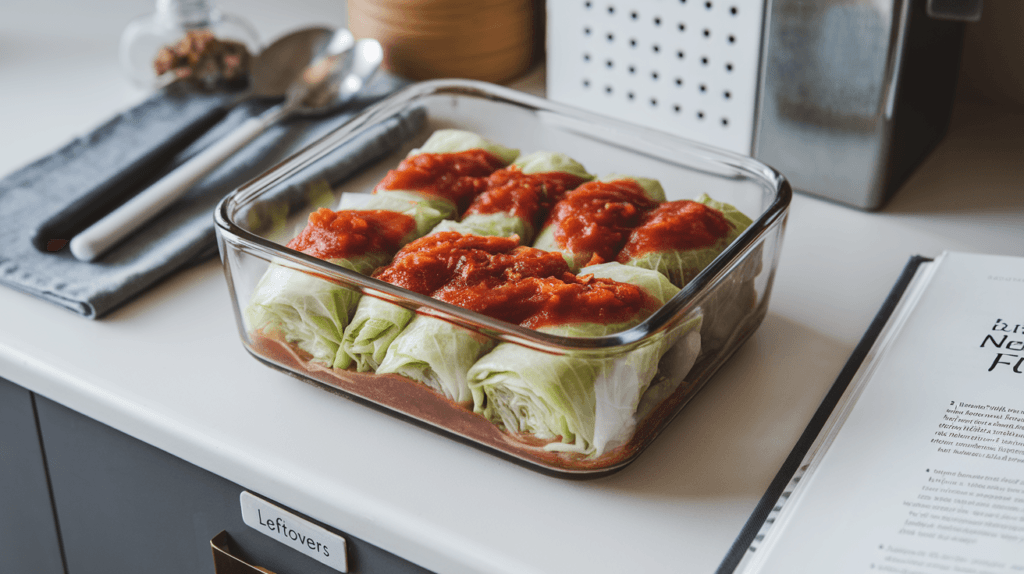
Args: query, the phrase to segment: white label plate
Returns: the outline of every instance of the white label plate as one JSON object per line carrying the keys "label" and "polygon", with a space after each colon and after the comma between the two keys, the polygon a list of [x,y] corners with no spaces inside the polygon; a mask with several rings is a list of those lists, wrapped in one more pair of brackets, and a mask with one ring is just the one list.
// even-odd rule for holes
{"label": "white label plate", "polygon": [[243,490],[240,496],[241,513],[245,524],[273,539],[341,572],[348,572],[347,562],[346,539],[333,533]]}

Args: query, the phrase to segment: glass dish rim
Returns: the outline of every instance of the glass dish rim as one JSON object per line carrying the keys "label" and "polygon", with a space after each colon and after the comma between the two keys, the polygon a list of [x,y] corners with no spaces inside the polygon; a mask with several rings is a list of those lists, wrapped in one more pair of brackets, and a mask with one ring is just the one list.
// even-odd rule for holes
{"label": "glass dish rim", "polygon": [[[753,158],[673,135],[576,108],[502,86],[474,80],[444,79],[411,84],[369,107],[323,137],[225,196],[215,209],[214,218],[218,231],[245,245],[267,255],[269,259],[283,259],[295,266],[309,268],[339,280],[348,287],[356,286],[365,296],[368,290],[388,295],[388,301],[412,308],[419,313],[428,308],[434,316],[501,340],[540,350],[627,352],[685,317],[703,293],[728,273],[729,269],[786,215],[792,196],[790,184],[781,173]],[[775,196],[768,208],[707,267],[653,314],[631,329],[596,337],[570,337],[541,332],[502,321],[392,285],[288,248],[248,231],[235,223],[229,215],[229,209],[235,202],[254,198],[273,185],[297,173],[359,132],[410,108],[420,99],[439,95],[483,98],[570,118],[574,120],[642,136],[646,140],[683,148],[741,172],[774,188]]]}

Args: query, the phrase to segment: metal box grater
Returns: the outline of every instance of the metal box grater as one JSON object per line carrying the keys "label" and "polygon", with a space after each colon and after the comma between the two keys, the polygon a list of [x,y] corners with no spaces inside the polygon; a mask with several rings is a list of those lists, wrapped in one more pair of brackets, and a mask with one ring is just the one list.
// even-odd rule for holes
{"label": "metal box grater", "polygon": [[753,139],[764,4],[758,0],[548,0],[547,7],[547,95],[551,99],[679,135],[749,156]]}
{"label": "metal box grater", "polygon": [[965,21],[980,19],[981,0],[547,0],[547,91],[551,99],[754,157],[786,174],[794,189],[863,209],[879,209],[943,137],[952,108]]}

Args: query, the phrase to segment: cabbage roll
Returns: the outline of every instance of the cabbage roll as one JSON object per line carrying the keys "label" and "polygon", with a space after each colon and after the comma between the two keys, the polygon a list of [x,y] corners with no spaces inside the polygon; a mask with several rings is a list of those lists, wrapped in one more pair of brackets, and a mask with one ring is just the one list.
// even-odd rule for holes
{"label": "cabbage roll", "polygon": [[553,207],[548,219],[533,245],[537,248],[562,253],[571,268],[577,270],[587,265],[614,261],[630,233],[640,222],[643,214],[653,209],[666,198],[661,183],[653,179],[616,175],[611,175],[586,183],[567,193]]}
{"label": "cabbage roll", "polygon": [[420,148],[412,150],[396,169],[390,171],[374,189],[374,197],[370,201],[367,209],[393,209],[393,202],[421,202],[427,204],[441,215],[430,226],[422,230],[421,236],[442,220],[457,217],[483,189],[485,178],[495,171],[510,164],[519,155],[519,151],[489,141],[476,134],[460,130],[439,130],[434,132]]}
{"label": "cabbage roll", "polygon": [[[560,255],[518,245],[515,238],[481,237],[441,231],[436,237],[444,237],[454,247],[462,252],[446,257],[452,263],[442,284],[429,293],[434,298],[516,324],[522,324],[545,302],[544,295],[554,288],[578,282]],[[469,403],[472,398],[465,375],[474,362],[496,344],[491,338],[435,317],[420,314],[416,316],[391,344],[376,372],[400,374],[429,386],[455,402]],[[435,241],[433,233],[419,242]]]}
{"label": "cabbage roll", "polygon": [[640,224],[630,234],[616,260],[627,265],[656,270],[665,275],[677,286],[682,288],[710,263],[752,223],[748,217],[731,205],[715,201],[705,194],[693,201],[686,200],[663,203],[642,216]]}
{"label": "cabbage roll", "polygon": [[494,348],[496,342],[489,337],[438,318],[413,314],[411,321],[393,341],[387,350],[384,359],[376,370],[378,374],[395,373],[420,382],[455,402],[468,405],[472,404],[472,396],[468,387],[467,373],[470,367],[485,353]]}
{"label": "cabbage roll", "polygon": [[538,227],[546,218],[553,204],[563,197],[565,193],[594,178],[580,163],[561,153],[540,151],[518,158],[511,166],[494,172],[487,179],[485,189],[473,200],[460,222],[442,221],[436,229],[475,234],[507,237],[517,234],[522,244],[530,244]]}
{"label": "cabbage roll", "polygon": [[[684,336],[690,337],[686,348],[694,360],[700,345],[693,346],[701,320],[696,316],[671,332],[654,336],[632,351],[614,358],[603,358],[580,354],[554,355],[505,342],[498,345],[469,369],[468,378],[476,412],[513,433],[524,433],[552,441],[544,448],[596,456],[630,440],[636,425],[635,413],[641,398],[657,372],[659,359],[673,343]],[[662,275],[653,271],[627,267],[614,262],[586,267],[580,272],[583,278],[609,279],[639,287],[651,301],[628,317],[584,317],[538,327],[538,331],[566,336],[589,337],[605,335],[634,327],[680,290]]]}
{"label": "cabbage roll", "polygon": [[[691,281],[752,223],[748,217],[731,205],[713,200],[708,195],[702,195],[694,201],[679,201],[665,203],[645,215],[641,224],[631,234],[617,259],[622,264],[656,270],[667,276],[675,285],[682,287]],[[713,351],[724,345],[742,319],[754,308],[757,298],[753,280],[760,271],[760,255],[755,252],[743,266],[732,273],[702,304],[704,316],[702,336],[704,351]]]}
{"label": "cabbage roll", "polygon": [[[359,292],[341,286],[323,277],[297,270],[275,262],[268,269],[257,285],[245,312],[249,330],[279,338],[310,354],[313,361],[340,368],[348,364],[348,356],[339,352],[344,330],[360,296]],[[288,247],[346,268],[361,274],[368,274],[391,259],[400,246],[412,239],[416,232],[416,220],[408,215],[386,211],[334,211],[324,208],[310,214],[305,230],[288,243]]]}

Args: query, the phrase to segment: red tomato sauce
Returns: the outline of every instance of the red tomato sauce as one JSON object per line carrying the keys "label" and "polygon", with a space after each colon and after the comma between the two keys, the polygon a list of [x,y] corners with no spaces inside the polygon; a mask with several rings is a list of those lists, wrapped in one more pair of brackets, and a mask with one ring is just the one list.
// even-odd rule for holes
{"label": "red tomato sauce", "polygon": [[572,274],[560,254],[516,245],[516,238],[482,237],[442,231],[411,242],[396,255],[391,265],[380,269],[374,276],[379,279],[494,318],[531,328],[575,322],[618,323],[634,318],[640,311],[654,311],[659,303],[637,286],[610,280]]}
{"label": "red tomato sauce", "polygon": [[377,270],[373,276],[378,279],[424,295],[431,295],[459,274],[478,272],[487,267],[493,254],[511,252],[518,244],[517,238],[474,236],[450,231],[433,233],[409,243],[397,253],[390,264]]}
{"label": "red tomato sauce", "polygon": [[547,224],[554,225],[554,237],[557,244],[573,253],[589,252],[594,254],[588,265],[614,260],[632,230],[640,224],[643,214],[657,206],[656,202],[647,197],[640,185],[630,179],[611,182],[588,182],[569,192],[553,208]]}
{"label": "red tomato sauce", "polygon": [[614,324],[628,321],[644,310],[651,312],[657,309],[658,303],[637,286],[608,279],[599,279],[589,275],[581,277],[569,274],[561,277],[529,277],[493,284],[489,282],[470,285],[448,285],[433,294],[435,298],[511,323],[534,329],[545,326],[578,323]]}
{"label": "red tomato sauce", "polygon": [[476,149],[455,153],[435,154],[423,153],[404,159],[395,170],[390,170],[374,191],[397,190],[416,191],[449,199],[456,204],[460,213],[466,209],[473,198],[485,189],[487,176],[504,166],[504,162],[496,156],[481,149]]}
{"label": "red tomato sauce", "polygon": [[373,253],[393,253],[399,249],[404,239],[415,227],[415,220],[411,217],[391,211],[375,210],[356,211],[352,210],[334,211],[326,208],[322,208],[310,214],[307,225],[300,234],[288,243],[287,247],[324,260],[341,259]]}
{"label": "red tomato sauce", "polygon": [[585,180],[581,177],[570,174],[558,172],[525,174],[514,166],[496,171],[487,178],[486,189],[475,198],[467,210],[466,214],[508,213],[525,221],[536,227],[544,220],[552,205],[568,191],[577,187]]}
{"label": "red tomato sauce", "polygon": [[710,247],[733,231],[733,226],[720,211],[695,201],[683,200],[664,203],[644,215],[639,226],[633,230],[618,257],[618,261],[623,262],[649,253],[674,250],[688,250]]}

